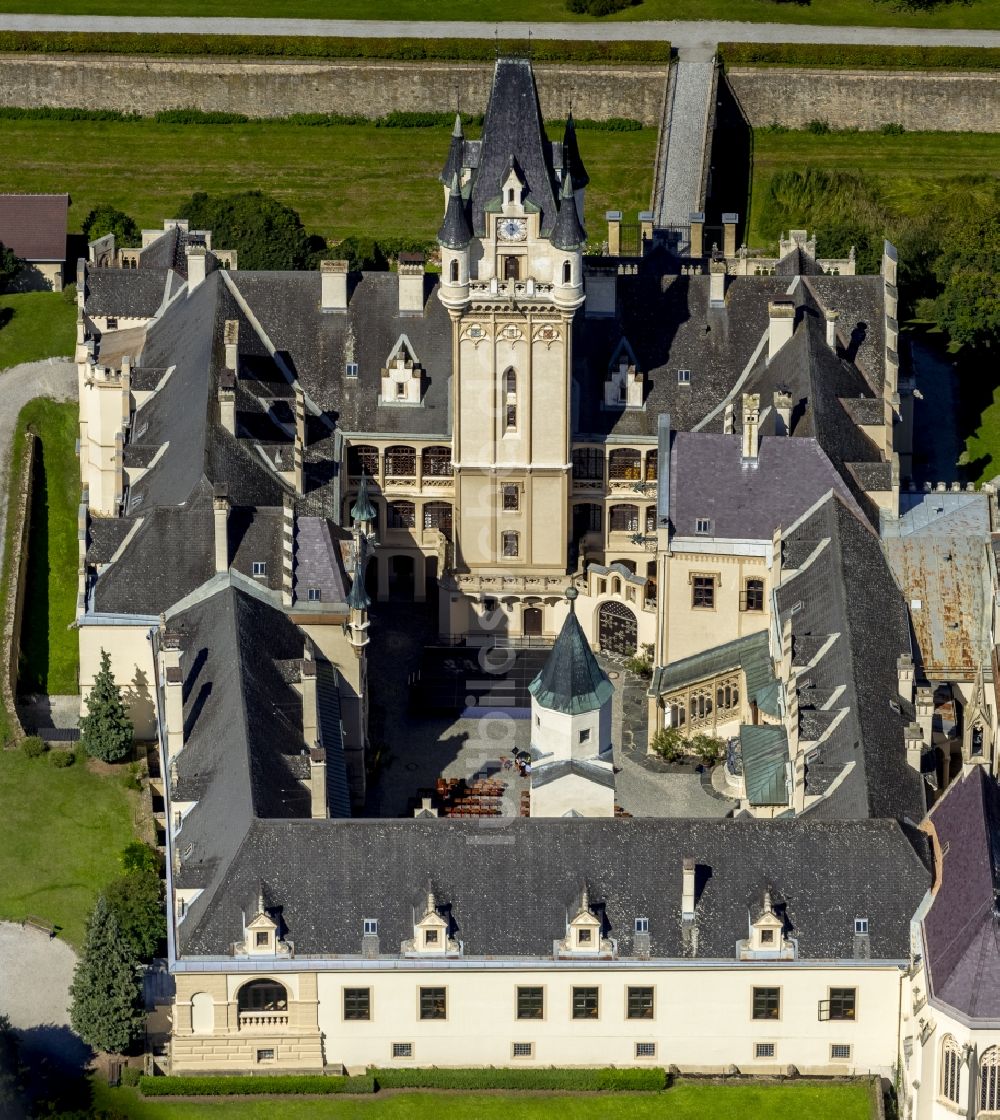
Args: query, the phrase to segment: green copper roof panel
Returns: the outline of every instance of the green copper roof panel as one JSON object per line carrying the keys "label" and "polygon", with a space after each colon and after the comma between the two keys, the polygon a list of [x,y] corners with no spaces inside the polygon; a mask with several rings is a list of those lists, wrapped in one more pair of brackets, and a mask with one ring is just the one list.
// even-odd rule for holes
{"label": "green copper roof panel", "polygon": [[764,725],[740,725],[740,736],[745,784],[749,803],[754,806],[777,805],[787,805],[788,799],[785,780],[785,769],[788,758],[787,736],[783,727]]}

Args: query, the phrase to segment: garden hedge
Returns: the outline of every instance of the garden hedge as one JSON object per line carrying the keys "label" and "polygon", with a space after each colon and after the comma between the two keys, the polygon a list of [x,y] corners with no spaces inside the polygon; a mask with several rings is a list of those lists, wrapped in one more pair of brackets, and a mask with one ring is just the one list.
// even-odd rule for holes
{"label": "garden hedge", "polygon": [[526,1069],[495,1068],[473,1069],[417,1068],[377,1068],[370,1071],[379,1089],[534,1090],[581,1091],[660,1091],[667,1087],[667,1076],[663,1068],[617,1069],[611,1068],[589,1069],[564,1069],[558,1068]]}
{"label": "garden hedge", "polygon": [[990,71],[1000,69],[1000,48],[972,48],[941,46],[925,47],[854,44],[777,43],[773,44],[747,43],[721,43],[718,50],[725,66],[795,66],[837,69],[962,70]]}
{"label": "garden hedge", "polygon": [[143,1076],[138,1084],[143,1096],[217,1096],[261,1094],[302,1095],[323,1095],[345,1093],[370,1094],[375,1092],[375,1082],[371,1074],[355,1076],[279,1075],[245,1076],[179,1076],[157,1077]]}
{"label": "garden hedge", "polygon": [[294,36],[211,35],[191,33],[172,34],[8,31],[0,33],[0,53],[81,54],[91,53],[178,56],[283,57],[305,59],[356,59],[398,61],[493,61],[498,53],[526,54],[530,48],[532,58],[539,62],[568,63],[586,62],[663,64],[670,59],[670,43],[631,41],[618,42],[550,40],[533,39],[529,44],[522,40],[401,38],[397,39]]}

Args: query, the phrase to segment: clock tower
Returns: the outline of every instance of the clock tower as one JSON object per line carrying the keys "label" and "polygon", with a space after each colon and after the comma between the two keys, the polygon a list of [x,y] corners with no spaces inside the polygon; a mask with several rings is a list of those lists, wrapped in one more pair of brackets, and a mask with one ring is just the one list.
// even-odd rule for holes
{"label": "clock tower", "polygon": [[570,118],[565,141],[553,144],[546,137],[530,62],[502,59],[497,64],[481,141],[465,141],[458,119],[443,173],[447,202],[439,237],[443,267],[439,295],[451,316],[453,356],[452,416],[456,499],[454,569],[443,578],[441,631],[473,637],[482,628],[483,606],[496,601],[505,634],[555,634],[563,618],[549,609],[561,603],[567,565],[571,421],[572,322],[584,300],[583,258],[586,236],[581,221],[585,176]]}

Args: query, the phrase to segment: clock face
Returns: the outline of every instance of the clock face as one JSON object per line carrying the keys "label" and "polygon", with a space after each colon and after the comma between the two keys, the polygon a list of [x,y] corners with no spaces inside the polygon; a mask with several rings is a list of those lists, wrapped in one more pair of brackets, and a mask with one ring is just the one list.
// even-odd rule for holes
{"label": "clock face", "polygon": [[526,218],[511,218],[501,218],[497,224],[497,239],[505,242],[518,241],[526,240]]}

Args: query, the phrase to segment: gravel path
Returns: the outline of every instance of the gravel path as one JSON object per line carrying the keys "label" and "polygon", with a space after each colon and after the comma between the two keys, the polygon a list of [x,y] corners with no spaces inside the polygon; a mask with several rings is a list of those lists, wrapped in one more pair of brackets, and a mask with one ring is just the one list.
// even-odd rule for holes
{"label": "gravel path", "polygon": [[659,227],[687,227],[691,213],[702,210],[701,187],[705,139],[705,124],[713,89],[714,62],[711,52],[683,50],[674,69],[673,101],[670,110],[668,140],[664,164],[664,183],[657,193],[661,205],[655,219]]}
{"label": "gravel path", "polygon": [[373,38],[417,37],[434,38],[492,38],[495,33],[504,38],[532,38],[582,40],[666,40],[678,47],[710,46],[720,42],[786,42],[913,45],[1000,46],[1000,31],[891,27],[847,27],[725,21],[634,21],[610,23],[564,23],[400,21],[155,17],[125,17],[4,14],[0,16],[0,30],[51,31],[120,31],[154,33],[184,32],[210,34],[337,36]]}

